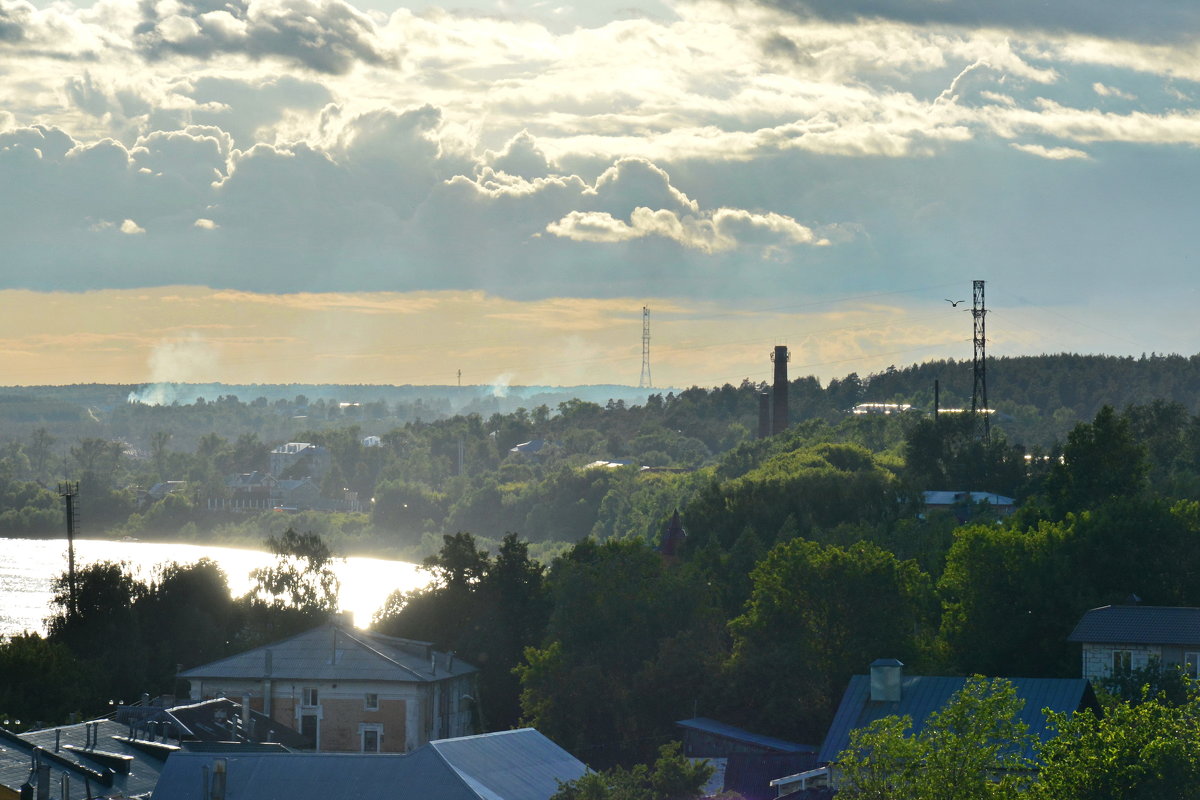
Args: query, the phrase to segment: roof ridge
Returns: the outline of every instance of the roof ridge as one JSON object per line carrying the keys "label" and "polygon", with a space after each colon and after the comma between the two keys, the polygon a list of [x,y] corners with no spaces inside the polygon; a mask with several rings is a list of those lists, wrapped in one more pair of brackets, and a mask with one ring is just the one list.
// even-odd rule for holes
{"label": "roof ridge", "polygon": [[356,633],[351,631],[340,625],[334,625],[340,632],[362,647],[393,665],[409,673],[420,680],[425,680],[426,676],[413,669],[382,652],[371,644],[363,640],[363,638]]}

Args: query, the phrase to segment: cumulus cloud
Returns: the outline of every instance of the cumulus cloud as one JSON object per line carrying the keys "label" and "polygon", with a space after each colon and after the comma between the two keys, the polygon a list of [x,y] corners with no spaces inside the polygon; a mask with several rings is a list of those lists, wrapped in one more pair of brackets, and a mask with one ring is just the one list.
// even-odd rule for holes
{"label": "cumulus cloud", "polygon": [[1108,86],[1100,82],[1095,82],[1092,86],[1094,92],[1101,97],[1113,97],[1125,100],[1134,100],[1137,96],[1114,87]]}
{"label": "cumulus cloud", "polygon": [[119,231],[123,234],[130,235],[144,234],[146,231],[133,220],[131,219],[125,219],[119,227]]}
{"label": "cumulus cloud", "polygon": [[779,254],[787,247],[800,244],[816,244],[817,240],[812,230],[787,217],[776,214],[758,214],[736,209],[718,209],[705,215],[680,215],[670,210],[640,207],[633,209],[628,223],[605,212],[573,212],[547,226],[546,232],[576,241],[602,243],[623,242],[649,236],[657,236],[708,254],[729,251],[744,245],[756,245],[765,257]]}
{"label": "cumulus cloud", "polygon": [[368,16],[342,0],[247,0],[220,5],[182,0],[160,3],[143,0],[144,18],[135,38],[136,46],[149,57],[158,59],[173,53],[206,60],[218,55],[238,54],[251,59],[278,58],[298,64],[319,73],[344,74],[360,63],[379,65],[389,60],[380,45],[374,23]]}

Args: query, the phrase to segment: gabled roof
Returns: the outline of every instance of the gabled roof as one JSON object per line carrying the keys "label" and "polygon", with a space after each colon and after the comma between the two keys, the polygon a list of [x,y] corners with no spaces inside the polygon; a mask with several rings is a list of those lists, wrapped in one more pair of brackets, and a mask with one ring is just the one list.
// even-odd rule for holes
{"label": "gabled roof", "polygon": [[368,681],[431,682],[475,672],[476,668],[449,654],[434,651],[429,643],[396,638],[360,630],[332,621],[293,637],[181,672],[180,677],[187,679],[244,679],[259,680],[264,678],[327,681],[361,680]]}
{"label": "gabled roof", "polygon": [[140,747],[129,742],[127,726],[108,720],[100,720],[18,734],[0,731],[0,786],[16,791],[29,779],[35,750],[39,750],[38,757],[50,765],[52,794],[57,797],[62,773],[69,776],[73,795],[83,797],[87,786],[94,797],[120,796],[125,797],[149,793],[153,790],[163,766],[166,751]]}
{"label": "gabled roof", "polygon": [[[931,714],[944,706],[953,694],[963,688],[967,679],[958,677],[903,676],[901,686],[901,700],[897,702],[870,701],[870,676],[856,674],[850,680],[818,756],[818,763],[832,762],[848,746],[850,733],[886,716],[909,716],[913,722],[912,732],[920,731]],[[1098,711],[1099,706],[1090,682],[1085,679],[1009,678],[1019,698],[1025,701],[1019,716],[1031,734],[1042,740],[1049,738],[1051,732],[1047,729],[1044,709],[1070,714],[1087,707]]]}
{"label": "gabled roof", "polygon": [[1200,645],[1200,608],[1132,605],[1110,605],[1086,611],[1067,640],[1073,642],[1102,643],[1116,644]]}
{"label": "gabled roof", "polygon": [[584,765],[533,729],[526,729],[430,742],[408,755],[319,753],[239,753],[233,754],[179,753],[172,757],[153,795],[153,800],[200,800],[204,769],[210,770],[216,757],[225,759],[227,796],[271,800],[329,800],[342,797],[383,798],[398,800],[545,800],[557,791],[559,782],[576,779],[587,771]]}

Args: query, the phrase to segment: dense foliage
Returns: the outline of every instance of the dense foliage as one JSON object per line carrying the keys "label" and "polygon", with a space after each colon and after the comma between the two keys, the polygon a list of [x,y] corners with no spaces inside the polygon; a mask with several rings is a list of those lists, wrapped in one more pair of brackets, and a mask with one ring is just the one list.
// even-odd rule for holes
{"label": "dense foliage", "polygon": [[[1017,413],[997,419],[990,440],[981,440],[977,419],[955,414],[846,415],[842,410],[858,400],[920,399],[900,389],[935,368],[924,365],[861,380],[793,382],[797,423],[780,435],[754,439],[759,387],[749,384],[650,397],[644,405],[564,401],[556,407],[407,423],[383,432],[379,448],[362,444],[363,420],[309,428],[292,438],[324,444],[332,453],[331,481],[369,493],[375,504],[363,514],[273,514],[260,520],[218,523],[192,494],[142,507],[125,518],[121,530],[144,531],[153,519],[187,535],[224,524],[271,534],[287,560],[261,574],[257,592],[234,602],[211,564],[169,568],[150,585],[130,579],[117,564],[94,567],[78,608],[66,614],[64,593],[47,637],[16,637],[0,646],[0,666],[9,676],[0,710],[23,719],[57,719],[70,710],[93,711],[111,698],[173,689],[173,671],[302,628],[335,606],[320,572],[331,551],[367,543],[424,547],[432,582],[426,589],[392,597],[375,622],[385,632],[432,641],[482,668],[477,723],[486,730],[531,723],[595,767],[648,763],[677,733],[674,722],[700,713],[808,744],[819,743],[847,680],[878,657],[896,657],[923,674],[1077,676],[1079,655],[1065,639],[1085,609],[1137,596],[1155,605],[1200,605],[1200,420],[1193,408],[1150,397],[1146,405],[1096,407],[1084,423],[1075,419],[1092,397],[1041,418],[1047,439]],[[57,445],[46,431],[0,452],[0,498],[26,497],[29,505],[0,513],[51,514],[54,497],[32,481],[60,474],[80,478],[96,506],[118,519],[137,502],[128,485],[176,476],[219,492],[223,473],[261,467],[268,441],[243,432],[232,442],[210,433],[197,438],[194,452],[171,447],[172,436],[152,436],[144,459],[115,448],[100,436]],[[925,489],[994,491],[1017,498],[1019,510],[1010,517],[965,501],[950,511],[923,507]],[[1112,364],[1121,374],[1177,368],[1172,387],[1190,386],[1193,360],[1149,359]],[[674,554],[656,551],[673,511],[679,510],[688,537]],[[178,618],[198,634],[181,641],[146,633]],[[1177,694],[1145,699],[1143,716],[1190,703]],[[1048,769],[1074,770],[1065,744],[1042,753]],[[908,752],[901,725],[879,729],[897,759]],[[1100,385],[1082,360],[1063,357],[1084,387]],[[1076,740],[1102,744],[1120,731],[1071,729]],[[1188,772],[1191,753],[1162,751],[1164,767]],[[549,443],[535,456],[510,449],[533,438]],[[1047,368],[1050,361],[1016,361],[997,370]],[[631,466],[588,468],[589,461],[623,459]],[[1069,388],[1043,371],[1059,400]],[[1123,739],[1130,753],[1159,745]],[[1122,687],[1126,701],[1137,705],[1139,687]],[[42,676],[28,666],[40,657],[50,666]],[[232,415],[246,404],[225,402]]]}

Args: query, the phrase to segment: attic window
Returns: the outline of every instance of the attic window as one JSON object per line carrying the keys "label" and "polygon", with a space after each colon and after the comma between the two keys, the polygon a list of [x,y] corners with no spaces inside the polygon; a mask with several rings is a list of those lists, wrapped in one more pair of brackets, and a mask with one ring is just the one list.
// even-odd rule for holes
{"label": "attic window", "polygon": [[314,687],[305,687],[303,690],[303,705],[308,706],[314,706],[318,705],[318,690]]}
{"label": "attic window", "polygon": [[379,710],[379,701],[377,693],[366,693],[364,697],[364,709],[370,711],[375,711]]}

